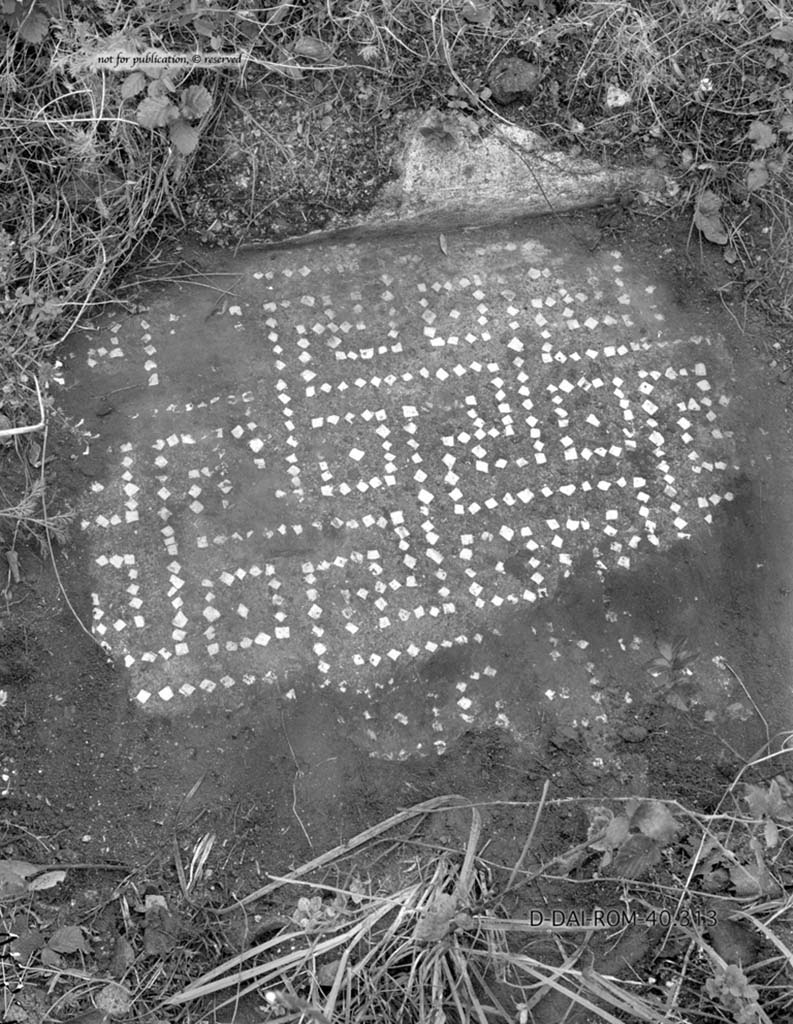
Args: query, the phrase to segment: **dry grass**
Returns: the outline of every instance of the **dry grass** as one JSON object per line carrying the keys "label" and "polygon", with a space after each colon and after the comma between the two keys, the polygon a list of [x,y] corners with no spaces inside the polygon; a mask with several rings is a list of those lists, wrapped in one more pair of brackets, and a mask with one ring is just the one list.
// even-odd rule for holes
{"label": "dry grass", "polygon": [[[151,885],[144,867],[105,888],[86,913],[87,892],[80,897],[82,934],[94,934],[111,921],[117,947],[108,973],[96,966],[89,946],[56,955],[54,918],[70,926],[74,898],[58,910],[50,890],[0,896],[0,928],[40,919],[41,940],[19,960],[0,960],[7,985],[0,1004],[10,1020],[35,992],[46,1005],[47,1019],[71,1018],[97,1007],[108,1022],[231,1020],[240,1004],[268,1019],[325,1024],[471,1024],[552,1024],[578,1011],[589,1022],[667,1024],[785,1024],[793,1011],[793,927],[788,889],[793,867],[793,785],[778,769],[790,766],[791,736],[774,751],[760,754],[734,779],[717,807],[705,815],[673,800],[550,798],[548,783],[537,802],[472,804],[459,796],[439,796],[398,813],[245,896],[230,893],[217,905],[226,850],[209,835],[196,840],[187,859],[173,842],[178,886]],[[524,830],[508,863],[489,855],[491,823],[496,816]],[[572,844],[558,842],[558,822],[581,822]],[[7,883],[8,862],[0,860],[0,888]]]}
{"label": "dry grass", "polygon": [[[534,822],[516,864],[495,864],[483,855],[482,818],[494,805],[469,806],[459,797],[436,798],[399,814],[283,878],[277,878],[239,903],[272,912],[272,901],[292,901],[292,914],[263,941],[218,965],[166,999],[163,1005],[226,1013],[248,996],[279,1019],[362,1024],[369,1021],[442,1022],[550,1021],[577,1007],[602,1022],[645,1021],[654,1024],[705,1024],[709,1021],[788,1021],[792,1000],[790,903],[782,882],[793,866],[787,846],[793,835],[789,782],[770,846],[768,822],[756,819],[758,790],[742,790],[739,776],[713,814],[697,814],[673,801],[608,801],[613,809],[604,816],[604,802],[542,799],[535,805],[512,804],[516,814],[533,808]],[[675,821],[675,835],[658,842],[658,862],[647,860],[625,875],[616,869],[621,857],[608,838],[614,823],[633,805],[645,822]],[[598,901],[626,908],[620,922],[598,920],[592,907],[571,924],[550,926],[516,910],[543,906],[537,893],[581,889],[595,880]],[[524,862],[533,845],[542,845],[543,817],[571,804],[586,807],[591,825],[581,843],[527,869]],[[418,842],[421,821],[466,807],[472,819],[465,848],[451,849]],[[605,939],[615,942],[630,929],[655,931],[656,947],[632,964],[631,973],[609,971]],[[356,873],[387,841],[392,845],[385,885]],[[757,954],[736,963],[729,928],[735,928]],[[667,976],[661,985],[649,976],[663,962]],[[769,760],[789,755],[787,745]],[[577,907],[568,895],[565,914]]]}

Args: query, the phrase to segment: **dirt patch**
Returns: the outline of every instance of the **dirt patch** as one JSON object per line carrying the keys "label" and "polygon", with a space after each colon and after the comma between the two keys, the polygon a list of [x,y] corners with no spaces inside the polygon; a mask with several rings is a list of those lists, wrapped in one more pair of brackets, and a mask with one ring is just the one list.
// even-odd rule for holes
{"label": "dirt patch", "polygon": [[[92,835],[97,815],[108,814],[95,854],[126,842],[124,856],[164,839],[182,797],[203,777],[197,803],[232,821],[246,808],[245,833],[272,845],[282,865],[310,850],[306,832],[316,849],[404,799],[405,788],[419,798],[446,790],[493,797],[505,792],[501,765],[523,756],[502,736],[511,756],[490,754],[491,740],[472,754],[466,742],[439,761],[383,766],[344,740],[339,708],[309,689],[299,707],[284,699],[278,721],[256,725],[229,714],[224,722],[201,721],[188,725],[136,717],[121,694],[125,688],[102,653],[74,622],[42,553],[19,547],[23,584],[8,591],[0,653],[8,701],[0,722],[7,735],[4,756],[20,773],[11,801],[28,801],[34,791],[68,817],[71,836]],[[663,642],[684,634],[697,651],[722,654],[751,689],[769,721],[779,721],[790,651],[779,623],[790,598],[778,552],[786,543],[785,503],[778,499],[779,475],[761,473],[753,480],[736,481],[736,506],[722,515],[696,557],[684,546],[635,574],[613,575],[602,584],[568,581],[546,612],[522,622],[519,615],[507,629],[548,628],[558,636],[598,639],[604,608],[616,619],[629,610],[647,635]],[[704,763],[730,765],[738,748],[745,757],[762,744],[762,727],[744,694],[732,722],[708,720],[710,677],[699,662],[677,688],[687,709],[676,717],[665,685],[643,672],[637,681],[614,665],[598,683],[615,722],[607,742],[594,724],[570,735],[557,735],[555,723],[536,720],[536,735],[526,747],[532,766],[521,786],[538,777],[536,764],[553,766],[565,791],[574,792],[584,783],[618,791],[640,779],[643,793],[662,783],[665,796],[692,791],[690,767],[664,751],[679,752],[682,723],[696,735]],[[52,508],[64,506],[91,480],[92,468],[66,433],[50,442],[54,465]],[[670,264],[678,262],[680,236],[658,225],[650,238],[644,222],[626,224],[634,250],[644,236],[648,252],[669,251]],[[687,302],[691,275],[712,282],[714,313],[722,307],[717,290],[719,265],[693,260],[679,269],[681,303]],[[762,355],[768,357],[768,330],[759,323],[739,339],[747,360],[755,338]],[[91,597],[70,585],[69,599],[84,623],[90,622]],[[67,562],[80,562],[79,535],[57,555]],[[591,218],[572,218],[572,232],[598,231]],[[18,469],[15,454],[4,452],[6,479]],[[695,580],[701,592],[697,602],[679,600]],[[538,670],[536,662],[514,667],[516,680]],[[716,652],[711,639],[729,634],[729,648]],[[572,645],[568,655],[584,672],[586,659]],[[717,789],[723,777],[716,768],[712,788]],[[629,706],[622,699],[627,688],[634,698]]]}

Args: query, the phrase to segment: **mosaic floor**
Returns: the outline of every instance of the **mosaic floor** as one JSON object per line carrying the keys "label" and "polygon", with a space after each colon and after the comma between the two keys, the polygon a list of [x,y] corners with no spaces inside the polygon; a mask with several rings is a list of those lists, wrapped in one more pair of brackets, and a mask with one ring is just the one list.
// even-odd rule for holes
{"label": "mosaic floor", "polygon": [[[148,312],[113,325],[80,357],[94,393],[112,393],[116,416],[89,422],[92,447],[107,456],[107,475],[94,483],[81,511],[95,571],[94,632],[129,669],[134,700],[148,708],[180,707],[274,681],[295,668],[337,692],[371,697],[369,733],[376,740],[383,716],[407,726],[418,709],[401,705],[395,687],[401,671],[442,649],[477,645],[513,609],[540,603],[589,551],[600,571],[631,568],[644,553],[662,549],[706,527],[726,500],[734,458],[728,423],[725,360],[718,340],[692,333],[665,309],[661,294],[615,251],[572,266],[537,242],[501,241],[446,258],[399,247],[384,256],[373,246],[250,256],[234,283],[234,297],[213,316],[214,292],[158,297]],[[442,750],[449,716],[470,721],[497,670],[483,662],[454,685],[454,700],[429,712],[430,741]]]}

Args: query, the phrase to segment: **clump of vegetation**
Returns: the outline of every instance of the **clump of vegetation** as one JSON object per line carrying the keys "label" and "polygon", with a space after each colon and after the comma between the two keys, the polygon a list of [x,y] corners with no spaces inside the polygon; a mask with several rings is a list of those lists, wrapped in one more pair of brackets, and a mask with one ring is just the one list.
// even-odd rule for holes
{"label": "clump of vegetation", "polygon": [[[553,29],[562,48],[566,39],[575,39],[575,78],[565,102],[567,114],[582,121],[581,135],[601,137],[603,147],[638,153],[673,174],[680,190],[669,199],[670,212],[687,214],[702,239],[721,247],[726,263],[736,266],[736,288],[765,299],[766,308],[788,319],[793,315],[793,230],[791,198],[793,194],[793,17],[785,3],[726,0],[628,3],[617,0],[585,0],[572,8]],[[605,118],[598,103],[610,85],[623,91],[627,101]]]}
{"label": "clump of vegetation", "polygon": [[[0,14],[2,100],[0,107],[0,278],[3,284],[0,348],[0,430],[36,422],[36,381],[45,395],[55,373],[58,347],[85,314],[94,314],[115,297],[112,288],[131,261],[154,259],[168,221],[181,220],[195,161],[211,152],[215,130],[232,98],[231,87],[258,74],[282,93],[333,84],[323,120],[333,122],[334,97],[357,105],[385,127],[397,110],[433,105],[464,109],[485,120],[523,119],[561,142],[600,155],[642,157],[671,172],[677,192],[668,198],[670,213],[687,212],[701,237],[721,247],[745,293],[773,294],[777,312],[791,313],[791,147],[793,143],[793,17],[775,1],[623,0],[417,0],[271,4],[258,11],[145,1],[126,9],[62,0],[8,0]],[[525,56],[543,72],[529,105],[496,106],[487,77],[502,56]],[[135,56],[154,51],[200,55],[187,65],[133,63]],[[242,54],[242,64],[211,62],[220,54]],[[283,145],[283,139],[264,137],[262,147]]]}
{"label": "clump of vegetation", "polygon": [[[24,860],[0,860],[0,926],[4,931],[4,1020],[23,1020],[19,1013],[39,993],[40,1011],[59,1016],[93,1012],[97,1019],[188,1021],[248,1007],[269,1020],[338,1024],[369,1021],[442,1022],[553,1022],[582,1013],[590,1021],[666,1024],[744,1024],[788,1021],[793,1008],[792,941],[786,893],[792,874],[793,785],[784,774],[767,778],[789,751],[786,744],[741,772],[712,813],[696,812],[672,800],[549,798],[547,783],[538,802],[509,804],[509,814],[523,832],[510,863],[488,855],[487,821],[502,806],[470,803],[458,796],[438,797],[393,815],[343,844],[246,895],[225,892],[217,858],[227,856],[213,835],[200,837],[188,859],[174,840],[177,885],[148,885],[144,870],[131,873],[101,900],[96,892],[73,896],[69,906],[81,909],[78,921],[66,907],[43,927],[36,909],[44,891],[67,883],[68,865],[42,867]],[[573,844],[548,848],[559,817],[575,809],[581,830]]]}

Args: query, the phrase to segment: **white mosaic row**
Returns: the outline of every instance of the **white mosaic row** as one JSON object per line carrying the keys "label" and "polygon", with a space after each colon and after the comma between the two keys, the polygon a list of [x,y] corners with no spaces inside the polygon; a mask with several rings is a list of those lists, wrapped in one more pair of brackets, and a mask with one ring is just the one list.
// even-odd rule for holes
{"label": "white mosaic row", "polygon": [[[265,304],[267,338],[279,373],[272,396],[281,411],[280,427],[252,391],[164,408],[171,419],[187,413],[192,428],[153,439],[150,456],[139,446],[123,446],[120,479],[107,489],[95,486],[100,511],[83,525],[98,537],[105,531],[114,549],[95,557],[100,571],[125,575],[125,603],[95,597],[94,630],[112,649],[124,649],[126,665],[164,663],[190,654],[225,665],[253,649],[286,645],[305,651],[308,638],[320,674],[340,691],[355,683],[355,669],[384,667],[471,640],[466,631],[455,632],[454,621],[507,605],[537,601],[572,565],[585,540],[602,569],[627,567],[643,540],[658,546],[660,535],[688,537],[694,520],[711,523],[713,507],[733,496],[717,486],[729,463],[709,450],[724,440],[716,410],[729,399],[713,396],[705,361],[655,369],[629,366],[631,357],[708,344],[700,338],[590,345],[580,352],[557,343],[560,322],[570,331],[634,327],[630,314],[575,317],[575,303],[587,306],[588,293],[571,294],[551,281],[558,294],[532,297],[533,323],[541,332],[540,359],[554,374],[536,383],[527,344],[515,334],[507,341],[507,362],[486,358],[406,372],[324,381],[329,348],[336,364],[403,355],[399,327],[391,328],[388,344],[341,350],[341,335],[366,331],[366,319],[334,319],[329,298],[320,300],[332,319],[295,325],[289,300]],[[286,520],[273,529],[206,533],[207,504],[222,513],[238,496],[244,474],[270,468],[280,462],[289,486],[274,492],[287,516],[303,503],[320,508],[330,499],[352,509],[365,508],[370,494],[414,499],[386,515],[334,516],[332,530],[360,536],[348,552],[286,568],[279,559],[252,561],[243,554],[261,541],[306,536],[304,524]],[[418,285],[418,292],[474,288],[480,332],[464,334],[463,342],[487,350],[492,342],[485,294],[477,277],[445,285]],[[256,673],[241,671],[158,689],[159,700],[257,682]],[[137,565],[134,530],[149,528],[157,520],[167,575]],[[422,335],[429,349],[458,345],[457,334],[438,335],[438,313],[424,309]],[[441,424],[428,385],[447,386],[449,382],[465,385],[453,410],[444,409]],[[655,479],[621,471],[640,443],[653,454]],[[505,571],[505,545],[525,554],[528,579],[521,585]],[[241,421],[229,429],[212,425],[211,413],[217,405],[242,407]],[[224,567],[190,584],[198,551],[212,554]],[[310,461],[314,434],[334,449],[329,457]],[[494,488],[492,480],[524,473],[526,487]],[[487,446],[517,442],[519,454],[493,458]],[[394,392],[413,388],[426,402],[395,404]],[[156,386],[156,352],[145,336],[150,385]],[[705,473],[715,481],[705,493],[693,494],[691,481]],[[500,317],[525,316],[504,292]],[[351,291],[351,314],[363,318],[363,292]],[[281,338],[297,334],[296,353],[287,357]],[[551,272],[530,268],[527,278],[548,284]],[[391,302],[391,279],[384,275],[379,301]],[[567,407],[583,394],[588,402],[585,416]],[[164,598],[173,608],[169,631],[161,613]],[[124,356],[119,346],[94,355],[110,359]],[[314,543],[326,527],[320,519],[310,525]],[[445,321],[462,319],[455,305],[443,314]],[[317,298],[303,295],[299,304],[315,310]],[[434,622],[425,640],[416,627]],[[154,695],[143,688],[137,698],[144,704]],[[364,636],[366,648],[355,650],[355,636]],[[557,324],[547,319],[559,301]],[[632,514],[625,515],[625,496],[630,494]]]}

